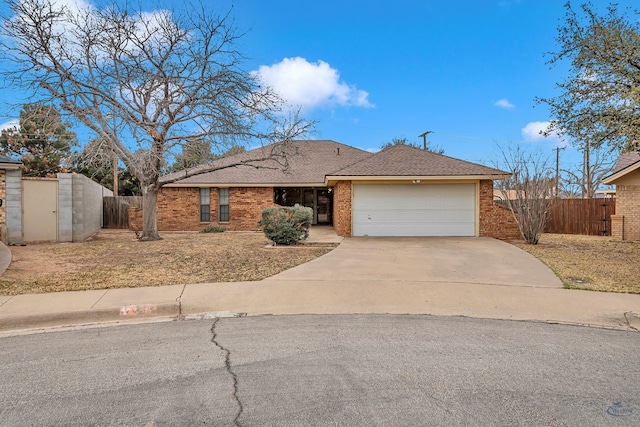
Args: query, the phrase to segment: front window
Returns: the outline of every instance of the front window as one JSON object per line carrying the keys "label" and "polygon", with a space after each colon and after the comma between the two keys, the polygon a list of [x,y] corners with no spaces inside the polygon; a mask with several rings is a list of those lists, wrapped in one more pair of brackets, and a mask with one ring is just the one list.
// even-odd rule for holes
{"label": "front window", "polygon": [[275,203],[281,206],[293,206],[302,202],[302,189],[298,188],[283,188],[275,187],[274,190],[274,199]]}
{"label": "front window", "polygon": [[210,222],[210,188],[200,188],[200,222]]}
{"label": "front window", "polygon": [[229,222],[229,188],[219,188],[219,222]]}

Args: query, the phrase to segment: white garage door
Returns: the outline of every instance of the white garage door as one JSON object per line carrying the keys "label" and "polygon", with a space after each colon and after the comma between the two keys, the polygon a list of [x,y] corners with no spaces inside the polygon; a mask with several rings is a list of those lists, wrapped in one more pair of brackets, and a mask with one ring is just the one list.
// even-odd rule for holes
{"label": "white garage door", "polygon": [[373,185],[355,184],[353,188],[353,236],[475,236],[476,185],[471,184]]}

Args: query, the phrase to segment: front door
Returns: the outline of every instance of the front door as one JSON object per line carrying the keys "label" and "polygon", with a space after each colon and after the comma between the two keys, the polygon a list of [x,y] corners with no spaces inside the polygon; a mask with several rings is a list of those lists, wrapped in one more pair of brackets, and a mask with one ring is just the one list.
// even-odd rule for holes
{"label": "front door", "polygon": [[312,224],[332,224],[332,219],[331,213],[332,211],[332,193],[330,193],[328,189],[303,189],[303,206],[312,208],[314,213],[313,217]]}
{"label": "front door", "polygon": [[328,190],[317,190],[317,201],[316,205],[317,219],[318,224],[332,224],[332,193]]}
{"label": "front door", "polygon": [[55,180],[22,180],[23,200],[23,237],[25,242],[46,241],[56,241],[58,237],[58,221],[57,208],[58,182]]}

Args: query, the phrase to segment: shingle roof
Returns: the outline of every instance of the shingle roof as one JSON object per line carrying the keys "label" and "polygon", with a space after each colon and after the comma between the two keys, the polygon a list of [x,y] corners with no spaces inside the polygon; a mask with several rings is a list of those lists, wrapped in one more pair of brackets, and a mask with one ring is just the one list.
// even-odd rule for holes
{"label": "shingle roof", "polygon": [[[186,172],[193,172],[194,169],[174,173],[161,178],[162,183],[174,183],[180,185],[199,185],[216,184],[239,185],[289,185],[302,184],[324,186],[325,177],[356,176],[370,177],[381,176],[440,176],[445,177],[468,176],[507,175],[508,173],[500,170],[403,145],[393,146],[375,154],[329,140],[293,141],[283,145],[270,145],[226,158],[196,168],[220,167],[221,169],[184,178]],[[286,160],[279,155],[286,153]],[[276,153],[275,160],[270,154]]]}
{"label": "shingle roof", "polygon": [[414,147],[402,145],[395,145],[360,161],[328,175],[333,176],[464,176],[487,175],[504,175],[509,173],[500,170],[423,150]]}
{"label": "shingle roof", "polygon": [[620,155],[617,162],[615,169],[612,175],[619,172],[624,169],[640,161],[640,152],[628,152]]}
{"label": "shingle roof", "polygon": [[[203,165],[198,168],[206,168],[211,166],[220,167],[240,163],[246,164],[229,167],[183,179],[179,179],[185,172],[177,172],[163,177],[160,182],[166,182],[177,178],[180,185],[189,184],[197,185],[202,184],[271,184],[290,185],[300,183],[324,186],[325,176],[328,172],[340,169],[372,155],[368,152],[330,140],[306,140],[304,141],[293,141],[280,145],[270,145],[218,160],[208,165]],[[273,154],[277,155],[267,160],[255,161],[269,158]],[[286,160],[281,154],[286,154]]]}
{"label": "shingle roof", "polygon": [[0,154],[0,163],[17,164],[22,164],[22,162],[18,160],[13,159],[7,156]]}

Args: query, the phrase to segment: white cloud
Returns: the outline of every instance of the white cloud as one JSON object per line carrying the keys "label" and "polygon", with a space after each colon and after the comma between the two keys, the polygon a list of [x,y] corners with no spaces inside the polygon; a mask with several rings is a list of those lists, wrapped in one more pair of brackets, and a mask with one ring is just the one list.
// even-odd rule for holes
{"label": "white cloud", "polygon": [[[61,59],[75,63],[74,58],[85,55],[84,39],[89,31],[91,37],[96,37],[95,27],[106,23],[97,16],[100,7],[93,4],[92,0],[51,0],[51,7],[52,13],[60,14],[60,17],[50,20],[53,24],[51,28],[52,38],[51,49],[63,55]],[[173,21],[171,12],[163,9],[159,9],[151,12],[142,12],[128,16],[134,34],[141,39],[149,38],[161,45],[168,43],[161,30],[168,27]],[[92,52],[100,61],[106,59],[108,54],[97,45],[93,45]],[[134,54],[140,49],[130,41],[121,46],[125,50]],[[13,20],[24,20],[28,26],[31,18],[19,14],[14,16]],[[102,6],[102,10],[108,10],[109,6]],[[123,13],[117,9],[116,13]]]}
{"label": "white cloud", "polygon": [[544,136],[541,132],[545,131],[551,123],[548,121],[540,122],[542,121],[536,121],[534,122],[530,122],[523,128],[521,130],[522,135],[525,141],[530,142],[537,142],[542,141],[553,142],[560,146],[565,146],[566,144],[560,134],[555,130],[548,136]]}
{"label": "white cloud", "polygon": [[0,132],[6,130],[14,129],[18,129],[19,127],[19,120],[15,119],[16,120],[11,120],[7,122],[0,124]]}
{"label": "white cloud", "polygon": [[320,60],[314,63],[308,61],[304,58],[296,57],[294,58],[285,58],[280,62],[269,66],[261,65],[257,71],[253,71],[252,75],[258,76],[265,84],[273,89],[289,103],[307,110],[317,107],[336,105],[342,106],[375,107],[368,100],[369,93],[358,89],[354,86],[341,81],[338,70],[333,68],[326,62]]}
{"label": "white cloud", "polygon": [[506,109],[511,109],[515,108],[515,105],[513,104],[505,98],[503,98],[494,103],[495,106]]}

